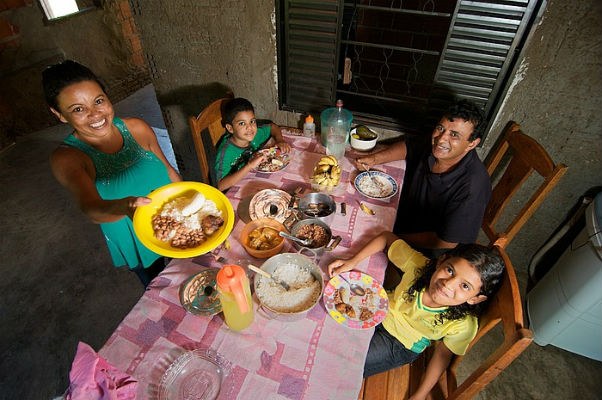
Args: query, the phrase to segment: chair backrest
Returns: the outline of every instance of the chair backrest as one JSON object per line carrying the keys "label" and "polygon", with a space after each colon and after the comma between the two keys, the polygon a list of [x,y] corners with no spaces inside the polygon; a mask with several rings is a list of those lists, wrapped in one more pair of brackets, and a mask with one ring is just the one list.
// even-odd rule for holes
{"label": "chair backrest", "polygon": [[[226,130],[222,122],[222,113],[224,104],[234,97],[228,93],[229,97],[221,98],[212,102],[196,117],[193,116],[189,117],[189,124],[199,164],[201,176],[201,181],[208,184],[212,184],[210,177],[210,170],[214,167],[208,163],[213,160],[209,159],[208,154],[214,154],[215,145]],[[211,145],[211,151],[208,150]]]}
{"label": "chair backrest", "polygon": [[[538,142],[521,131],[520,125],[511,120],[506,126],[495,149],[490,153],[486,162],[486,167],[490,176],[502,170],[503,172],[493,190],[491,199],[485,211],[482,228],[490,241],[504,247],[510,242],[541,204],[567,170],[567,166],[563,164],[556,165],[545,150]],[[495,228],[506,206],[513,201],[513,197],[534,171],[543,177],[543,181],[504,230]],[[500,163],[509,159],[508,163]]]}
{"label": "chair backrest", "polygon": [[509,257],[502,247],[496,246],[501,254],[506,266],[501,285],[498,291],[490,301],[486,311],[479,317],[479,328],[476,336],[471,343],[468,352],[500,322],[503,336],[503,340],[458,387],[457,384],[456,370],[464,357],[455,356],[443,377],[446,382],[445,389],[447,394],[446,399],[471,399],[499,374],[530,345],[533,339],[532,331],[525,327],[521,296],[515,272]]}

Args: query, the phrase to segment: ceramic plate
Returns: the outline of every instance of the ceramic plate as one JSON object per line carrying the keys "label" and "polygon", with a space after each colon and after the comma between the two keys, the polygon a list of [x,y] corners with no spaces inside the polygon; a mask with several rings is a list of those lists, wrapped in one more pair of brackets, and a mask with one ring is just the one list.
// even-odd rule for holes
{"label": "ceramic plate", "polygon": [[290,216],[293,211],[287,207],[291,199],[291,195],[282,190],[276,189],[264,189],[254,195],[249,204],[249,215],[252,220],[255,220],[261,218],[272,218],[282,223]]}
{"label": "ceramic plate", "polygon": [[[371,171],[369,172],[362,172],[354,179],[354,185],[361,194],[367,197],[375,199],[387,199],[397,194],[398,186],[395,180],[389,175],[380,171]],[[370,178],[373,177],[374,181]]]}
{"label": "ceramic plate", "polygon": [[266,154],[268,161],[260,164],[256,170],[256,172],[273,173],[279,171],[283,169],[290,163],[290,159],[289,154],[282,153],[280,149],[276,147],[271,148],[259,150],[262,153]]}
{"label": "ceramic plate", "polygon": [[180,301],[183,307],[188,311],[194,314],[207,316],[211,316],[221,312],[222,308],[218,297],[218,293],[216,287],[216,277],[218,269],[212,268],[208,268],[190,277],[180,286],[179,295]]}
{"label": "ceramic plate", "polygon": [[[137,207],[133,219],[133,225],[136,235],[143,244],[151,250],[161,255],[174,258],[184,258],[195,257],[206,253],[216,248],[227,238],[233,229],[235,217],[233,208],[230,202],[224,194],[214,187],[202,183],[185,181],[171,183],[153,191],[147,197],[151,198],[152,203],[148,205]],[[199,192],[203,194],[207,200],[213,201],[222,214],[225,223],[204,242],[195,247],[182,249],[171,246],[169,242],[162,241],[155,237],[152,222],[153,216],[160,212],[165,203],[179,197],[186,197],[191,199]]]}
{"label": "ceramic plate", "polygon": [[349,288],[349,284],[337,276],[333,277],[328,283],[325,288],[323,298],[324,304],[330,316],[338,323],[347,327],[355,329],[368,329],[382,322],[386,315],[388,308],[388,298],[386,293],[381,284],[369,275],[358,271],[349,271],[341,274],[350,282],[360,285],[366,292],[362,297],[351,293]]}
{"label": "ceramic plate", "polygon": [[181,355],[168,367],[160,381],[158,389],[158,399],[163,400],[183,400],[187,399],[206,400],[211,400],[216,399],[219,394],[225,377],[229,374],[232,364],[216,352],[210,349],[199,349],[187,352]]}

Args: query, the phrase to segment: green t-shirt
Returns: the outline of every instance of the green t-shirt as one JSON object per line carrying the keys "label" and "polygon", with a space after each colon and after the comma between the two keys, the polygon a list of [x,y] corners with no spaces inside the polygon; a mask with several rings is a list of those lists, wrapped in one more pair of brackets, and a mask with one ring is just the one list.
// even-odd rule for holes
{"label": "green t-shirt", "polygon": [[242,148],[232,143],[230,139],[233,135],[227,132],[220,138],[217,149],[214,167],[217,181],[221,180],[228,175],[239,170],[248,163],[252,155],[266,143],[270,138],[271,125],[267,124],[257,128],[257,133],[247,148]]}

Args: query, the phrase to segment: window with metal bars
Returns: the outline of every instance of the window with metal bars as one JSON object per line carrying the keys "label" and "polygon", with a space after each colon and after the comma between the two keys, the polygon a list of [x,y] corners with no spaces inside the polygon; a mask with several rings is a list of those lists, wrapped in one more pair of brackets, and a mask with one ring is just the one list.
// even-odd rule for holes
{"label": "window with metal bars", "polygon": [[536,10],[544,0],[487,0],[477,1],[455,0],[278,0],[279,98],[282,109],[317,114],[340,98],[353,113],[356,120],[380,126],[408,131],[423,131],[426,126],[431,126],[452,100],[467,97],[481,106],[490,119],[495,113],[514,62],[531,25]]}

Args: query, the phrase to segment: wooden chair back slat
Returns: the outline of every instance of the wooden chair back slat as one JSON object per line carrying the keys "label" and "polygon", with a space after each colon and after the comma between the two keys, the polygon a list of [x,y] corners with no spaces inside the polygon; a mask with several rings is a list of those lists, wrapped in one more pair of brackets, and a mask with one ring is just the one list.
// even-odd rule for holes
{"label": "wooden chair back slat", "polygon": [[229,93],[227,97],[216,100],[210,104],[197,116],[192,116],[188,118],[190,130],[192,135],[201,175],[201,182],[211,184],[210,173],[210,169],[214,167],[209,165],[208,152],[207,146],[211,145],[214,148],[219,139],[225,131],[225,127],[222,123],[222,113],[224,104],[234,97]]}
{"label": "wooden chair back slat", "polygon": [[[503,248],[509,243],[540,206],[549,193],[556,185],[567,170],[566,165],[562,164],[555,165],[548,153],[537,141],[523,133],[517,123],[510,121],[506,126],[495,149],[490,154],[486,163],[486,167],[490,176],[494,177],[495,173],[501,170],[501,175],[492,192],[492,196],[485,212],[482,227],[491,243],[498,242]],[[544,179],[541,183],[508,225],[502,229],[495,229],[507,205],[514,201],[514,196],[534,171]],[[509,159],[508,163],[504,166],[502,161]]]}

